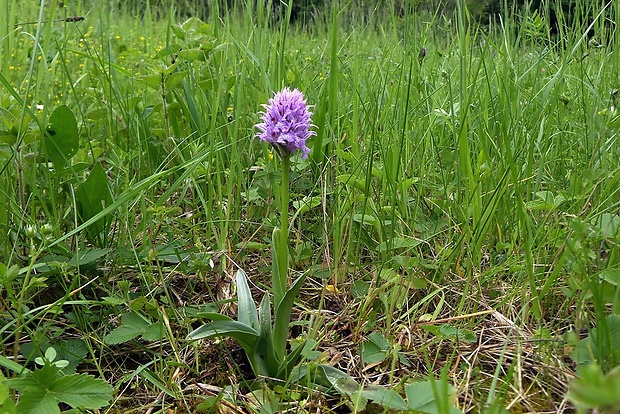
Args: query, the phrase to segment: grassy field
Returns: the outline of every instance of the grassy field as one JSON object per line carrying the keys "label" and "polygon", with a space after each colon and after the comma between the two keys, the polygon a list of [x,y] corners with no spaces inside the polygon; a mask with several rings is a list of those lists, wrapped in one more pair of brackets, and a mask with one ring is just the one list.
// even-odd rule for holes
{"label": "grassy field", "polygon": [[[344,1],[316,13],[313,23],[289,25],[286,16],[275,20],[260,2],[254,11],[239,0],[232,11],[214,9],[202,20],[160,3],[134,9],[111,2],[95,6],[86,1],[29,3],[0,0],[0,121],[0,413],[53,413],[66,410],[114,413],[430,412],[570,412],[592,408],[616,412],[620,407],[620,163],[618,94],[620,81],[620,3],[578,1],[576,7],[591,18],[574,22],[553,35],[544,13],[505,14],[490,25],[470,21],[467,9],[459,6],[450,16],[392,9],[379,2],[368,10]],[[283,265],[290,280],[299,280],[301,290],[291,297],[291,330],[275,304],[274,331],[284,332],[282,346],[300,361],[277,377],[260,374],[246,345],[232,339],[246,331],[195,340],[189,334],[210,320],[232,318],[268,330],[272,317],[261,297],[280,299],[271,284]],[[314,114],[309,158],[294,154],[287,163],[255,136],[263,105],[286,85],[302,91]],[[285,223],[284,250],[277,236]],[[289,182],[289,204],[280,185]]]}

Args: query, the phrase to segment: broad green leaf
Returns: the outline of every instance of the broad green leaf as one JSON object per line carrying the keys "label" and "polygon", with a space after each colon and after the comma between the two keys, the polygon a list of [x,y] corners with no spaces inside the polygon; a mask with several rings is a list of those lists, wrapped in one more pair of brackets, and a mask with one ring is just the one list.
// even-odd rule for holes
{"label": "broad green leaf", "polygon": [[599,277],[603,280],[617,287],[620,287],[620,269],[617,269],[609,268],[604,270],[599,273]]}
{"label": "broad green leaf", "polygon": [[[448,413],[453,414],[458,414],[462,412],[455,407],[452,402],[454,393],[452,387],[446,383],[443,384],[439,381],[435,381],[437,389],[442,395],[435,396],[431,380],[410,383],[405,386],[405,392],[408,404],[411,409],[424,413],[433,414],[444,413],[443,409],[449,404],[450,408]],[[442,402],[438,405],[437,398]],[[442,410],[437,406],[441,405]]]}
{"label": "broad green leaf", "polygon": [[126,342],[140,336],[145,340],[150,341],[156,341],[161,339],[164,334],[164,327],[160,322],[152,323],[133,312],[122,315],[122,325],[113,330],[104,337],[104,341],[109,344],[118,344]]}
{"label": "broad green leaf", "polygon": [[58,406],[57,400],[51,395],[42,390],[29,390],[23,393],[20,393],[18,404],[16,406],[18,414],[56,414],[61,412]]}
{"label": "broad green leaf", "polygon": [[104,342],[108,344],[113,345],[122,343],[127,342],[139,336],[143,333],[143,330],[135,327],[122,325],[114,329],[104,337]]}
{"label": "broad green leaf", "polygon": [[106,381],[84,374],[72,374],[74,375],[62,376],[55,381],[51,390],[57,399],[75,408],[98,409],[108,404],[112,397],[112,388]]}
{"label": "broad green leaf", "polygon": [[594,226],[595,226],[600,230],[603,237],[609,239],[614,239],[620,236],[620,216],[614,213],[603,213],[595,219],[592,220]]}
{"label": "broad green leaf", "polygon": [[16,144],[15,143],[17,139],[17,135],[5,130],[0,130],[0,143],[4,143],[10,145]]}
{"label": "broad green leaf", "polygon": [[292,203],[295,210],[296,210],[296,214],[302,214],[312,209],[321,205],[322,203],[322,196],[314,196],[312,197],[306,196],[301,200],[297,200]]}
{"label": "broad green leaf", "polygon": [[184,77],[188,75],[188,71],[182,71],[178,72],[175,72],[165,77],[165,81],[164,81],[166,89],[171,89],[177,85],[182,81]]}
{"label": "broad green leaf", "polygon": [[73,256],[69,262],[72,266],[83,265],[81,266],[94,264],[102,258],[112,251],[112,249],[100,249],[92,248],[81,252]]}
{"label": "broad green leaf", "polygon": [[0,413],[5,414],[16,414],[15,404],[10,393],[9,388],[2,382],[6,379],[0,370]]}
{"label": "broad green leaf", "polygon": [[85,223],[97,216],[99,219],[90,225],[86,230],[91,242],[104,246],[107,240],[107,234],[109,230],[112,219],[109,215],[102,215],[103,210],[112,204],[112,195],[109,188],[107,175],[100,163],[96,163],[86,180],[76,189],[75,196],[77,203],[80,223]]}
{"label": "broad green leaf", "polygon": [[366,225],[376,226],[378,224],[378,220],[372,215],[366,214],[361,214],[357,213],[359,214],[354,214],[353,219],[353,221]]}
{"label": "broad green leaf", "polygon": [[389,348],[389,344],[385,338],[378,332],[374,332],[369,335],[368,340],[362,344],[362,362],[366,365],[377,363],[383,361],[386,357],[386,353]]}
{"label": "broad green leaf", "polygon": [[158,341],[162,339],[164,335],[165,331],[163,323],[159,322],[156,322],[146,328],[142,334],[142,339],[149,341]]}
{"label": "broad green leaf", "polygon": [[274,352],[271,325],[271,310],[269,298],[266,293],[261,302],[259,309],[259,337],[253,349],[254,354],[253,356],[254,366],[261,371],[256,372],[259,375],[264,375],[273,378],[277,376],[279,366],[279,362]]}
{"label": "broad green leaf", "polygon": [[359,279],[352,283],[350,290],[351,294],[354,299],[359,299],[365,297],[368,293],[370,286],[371,285],[367,282]]}
{"label": "broad green leaf", "polygon": [[50,117],[46,133],[43,140],[45,150],[57,171],[61,171],[69,160],[76,154],[79,147],[79,141],[77,121],[73,113],[69,107],[65,105],[61,105],[54,110]]}
{"label": "broad green leaf", "polygon": [[151,74],[142,76],[137,79],[142,83],[142,84],[155,90],[160,91],[162,87],[162,83],[164,82],[164,75],[161,73],[157,73],[155,74]]}
{"label": "broad green leaf", "polygon": [[279,362],[274,352],[271,325],[271,309],[269,300],[269,296],[265,294],[261,302],[259,309],[259,320],[260,322],[259,337],[254,348],[255,359],[261,366],[261,368],[267,370],[260,375],[267,375],[270,377],[276,377],[278,373]]}
{"label": "broad green leaf", "polygon": [[603,412],[618,412],[620,409],[620,367],[617,367],[605,375],[598,364],[588,364],[579,368],[577,372],[577,376],[572,382],[569,387],[567,398],[577,406],[584,409],[603,409]]}
{"label": "broad green leaf", "polygon": [[[604,325],[602,320],[596,328],[593,328],[588,337],[581,340],[573,349],[572,358],[577,364],[582,364],[590,362],[608,363],[620,361],[620,315],[610,315],[605,318],[604,323],[608,332],[600,332]],[[600,343],[600,339],[604,340]],[[604,336],[604,338],[599,337]]]}
{"label": "broad green leaf", "polygon": [[197,317],[213,320],[213,321],[217,320],[232,321],[233,319],[227,316],[217,312],[212,312],[206,311],[208,312],[198,312]]}
{"label": "broad green leaf", "polygon": [[408,411],[409,407],[403,398],[395,391],[380,386],[372,385],[364,387],[360,394],[364,397],[384,407],[404,411]]}
{"label": "broad green leaf", "polygon": [[247,282],[247,276],[243,270],[239,269],[236,274],[238,302],[238,321],[258,331],[259,327],[258,314],[257,309]]}

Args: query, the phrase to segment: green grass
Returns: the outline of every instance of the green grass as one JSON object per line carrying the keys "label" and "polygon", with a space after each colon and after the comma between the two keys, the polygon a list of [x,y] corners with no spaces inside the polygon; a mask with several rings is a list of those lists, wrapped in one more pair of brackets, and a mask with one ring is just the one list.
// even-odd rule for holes
{"label": "green grass", "polygon": [[[363,384],[383,384],[402,393],[404,384],[431,373],[453,385],[460,410],[478,412],[493,406],[516,412],[565,411],[573,406],[564,399],[581,358],[570,359],[579,339],[596,326],[594,359],[606,374],[618,365],[613,314],[619,313],[620,237],[620,159],[618,106],[620,33],[611,21],[620,21],[620,4],[576,2],[593,17],[594,38],[585,35],[590,22],[576,23],[556,37],[532,14],[504,15],[502,22],[478,28],[462,6],[446,17],[407,10],[401,15],[382,7],[372,12],[347,1],[318,12],[314,23],[303,27],[274,20],[237,2],[234,13],[187,21],[166,4],[154,3],[142,14],[122,7],[96,7],[87,2],[23,5],[0,0],[4,18],[0,35],[0,183],[0,345],[5,377],[14,377],[8,359],[32,369],[49,344],[63,350],[68,340],[79,340],[77,370],[107,380],[116,392],[106,412],[178,411],[195,413],[197,403],[220,394],[230,404],[260,412],[244,381],[252,372],[235,342],[188,342],[184,338],[214,310],[235,315],[234,275],[239,266],[248,274],[255,295],[269,289],[270,237],[280,215],[277,190],[282,175],[270,148],[253,138],[260,108],[281,86],[299,87],[313,106],[316,134],[309,159],[292,158],[290,248],[293,273],[310,272],[294,314],[293,341],[306,337],[316,341],[315,359],[342,369]],[[43,139],[52,112],[66,104],[78,120],[79,146],[62,167],[47,162]],[[290,392],[264,390],[264,412],[277,412],[288,403],[298,401],[297,412],[346,410],[340,395],[295,385]],[[117,343],[108,336],[133,311],[156,332]],[[94,185],[92,206],[85,202],[80,188],[97,165],[105,172]],[[379,332],[387,344],[373,363],[363,353]],[[63,21],[69,16],[84,16],[83,22]]]}

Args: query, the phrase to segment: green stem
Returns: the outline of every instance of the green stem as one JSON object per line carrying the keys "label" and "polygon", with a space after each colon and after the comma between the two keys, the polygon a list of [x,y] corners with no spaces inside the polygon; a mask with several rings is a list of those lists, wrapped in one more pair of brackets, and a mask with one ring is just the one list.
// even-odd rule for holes
{"label": "green stem", "polygon": [[[279,251],[277,252],[278,256],[280,286],[282,289],[282,293],[286,293],[288,268],[288,223],[289,201],[289,183],[290,161],[289,154],[281,156],[282,164],[281,202],[281,212],[280,226],[281,226]],[[277,301],[274,305],[278,306]]]}

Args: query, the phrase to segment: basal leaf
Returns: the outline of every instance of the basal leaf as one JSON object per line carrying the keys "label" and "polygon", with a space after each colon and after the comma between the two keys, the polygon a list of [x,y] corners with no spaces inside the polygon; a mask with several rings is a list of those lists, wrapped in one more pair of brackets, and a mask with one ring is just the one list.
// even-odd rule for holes
{"label": "basal leaf", "polygon": [[276,356],[283,361],[285,352],[291,313],[294,301],[307,277],[307,273],[304,273],[296,280],[293,283],[280,302],[281,303],[276,304],[274,325],[273,332],[273,340]]}
{"label": "basal leaf", "polygon": [[247,282],[247,276],[243,270],[239,269],[236,274],[238,302],[238,321],[258,331],[259,327],[258,314],[257,309]]}
{"label": "basal leaf", "polygon": [[271,324],[271,310],[269,298],[266,293],[261,302],[259,309],[259,318],[260,324],[259,333],[259,337],[254,348],[254,358],[259,368],[265,371],[257,374],[273,377],[277,377],[280,363],[274,352]]}
{"label": "basal leaf", "polygon": [[254,346],[259,336],[257,331],[247,325],[237,321],[215,320],[200,327],[190,333],[187,338],[188,340],[209,339],[221,337],[230,337],[237,340],[242,345]]}

